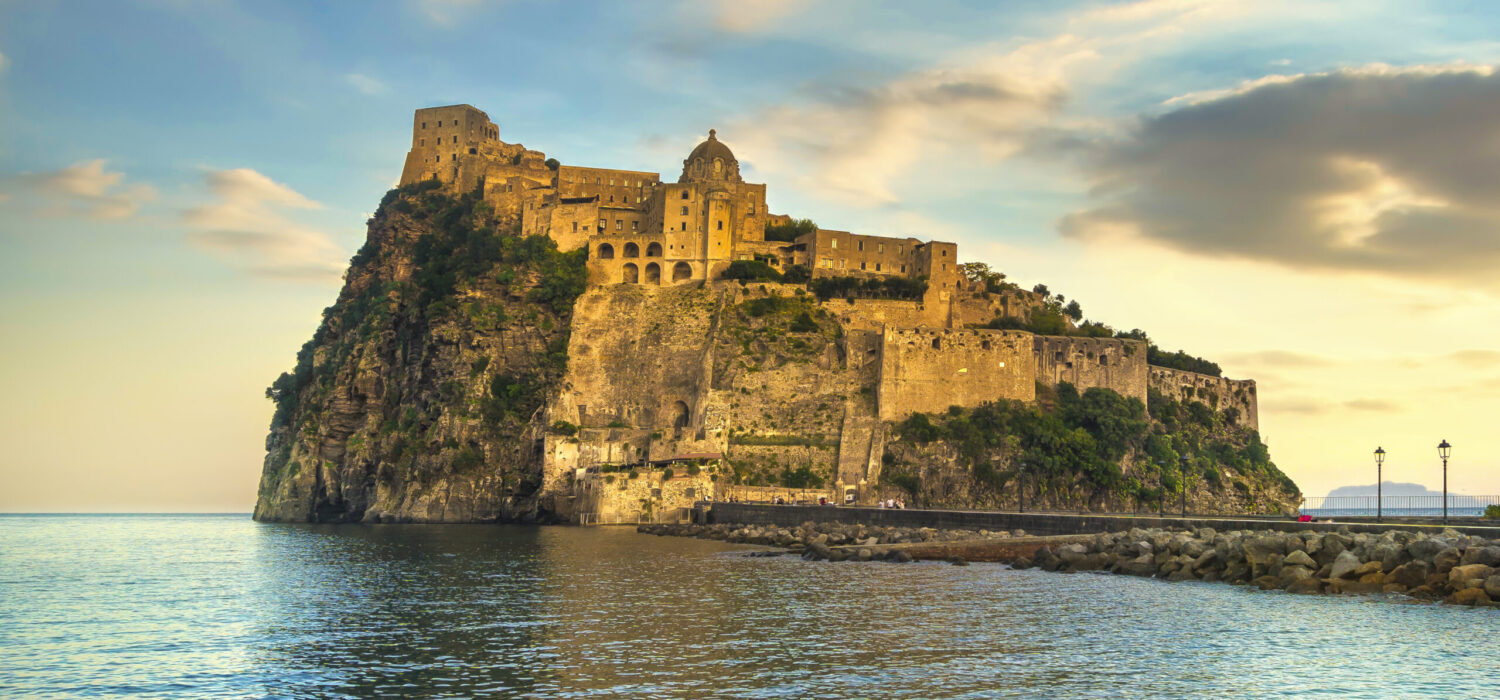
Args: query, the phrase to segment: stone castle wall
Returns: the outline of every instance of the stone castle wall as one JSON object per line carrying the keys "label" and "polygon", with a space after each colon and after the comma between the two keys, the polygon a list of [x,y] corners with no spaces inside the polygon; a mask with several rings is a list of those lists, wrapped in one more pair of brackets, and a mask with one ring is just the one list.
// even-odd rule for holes
{"label": "stone castle wall", "polygon": [[674,522],[697,501],[715,499],[715,482],[706,468],[695,475],[689,475],[679,466],[674,468],[673,478],[663,479],[664,469],[637,469],[637,477],[632,480],[627,472],[600,473],[588,472],[576,478],[574,489],[575,512],[586,516],[589,524],[604,524],[654,522]]}
{"label": "stone castle wall", "polygon": [[1035,400],[1035,359],[1032,346],[1032,334],[1018,331],[917,329],[907,330],[887,327],[882,334],[880,371],[877,398],[880,419],[891,421],[901,420],[915,412],[941,412],[952,406],[972,407],[999,399]]}
{"label": "stone castle wall", "polygon": [[1050,386],[1063,382],[1071,382],[1080,392],[1095,387],[1111,389],[1124,396],[1137,398],[1144,404],[1147,400],[1148,372],[1146,342],[1112,338],[1091,338],[1060,336],[1034,336],[1033,345],[1038,381]]}
{"label": "stone castle wall", "polygon": [[1258,430],[1258,400],[1255,380],[1234,380],[1186,371],[1150,366],[1149,387],[1168,398],[1182,402],[1201,401],[1217,411],[1223,411],[1236,418],[1237,423]]}

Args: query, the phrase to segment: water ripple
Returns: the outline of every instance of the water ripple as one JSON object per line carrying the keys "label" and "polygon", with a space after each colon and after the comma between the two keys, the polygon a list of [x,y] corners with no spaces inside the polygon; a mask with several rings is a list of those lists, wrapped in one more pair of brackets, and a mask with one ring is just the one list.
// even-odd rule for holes
{"label": "water ripple", "polygon": [[0,517],[0,695],[7,697],[109,696],[258,698],[711,696],[1080,697],[1491,697],[1500,612],[1349,597],[1302,597],[1221,585],[1011,570],[997,565],[810,563],[794,558],[746,558],[722,543],[644,536],[627,530],[466,526],[302,526],[253,524],[242,517],[181,516],[91,517]]}

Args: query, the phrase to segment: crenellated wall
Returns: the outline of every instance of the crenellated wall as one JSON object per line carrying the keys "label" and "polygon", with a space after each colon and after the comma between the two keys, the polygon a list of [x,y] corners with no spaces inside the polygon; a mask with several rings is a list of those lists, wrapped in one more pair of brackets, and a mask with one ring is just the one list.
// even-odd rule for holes
{"label": "crenellated wall", "polygon": [[919,329],[899,329],[886,326],[881,337],[881,361],[877,395],[879,418],[890,421],[902,420],[914,412],[941,412],[952,406],[972,407],[999,399],[1034,400],[1036,373],[1031,334],[1023,331]]}
{"label": "crenellated wall", "polygon": [[1148,372],[1146,343],[1142,341],[1112,338],[1096,338],[1057,336],[1034,336],[1033,347],[1038,381],[1051,386],[1065,381],[1075,386],[1080,392],[1095,387],[1111,389],[1124,396],[1137,398],[1144,404],[1147,400]]}
{"label": "crenellated wall", "polygon": [[1223,411],[1234,417],[1237,423],[1258,430],[1258,400],[1255,380],[1238,380],[1155,366],[1149,366],[1149,388],[1171,399],[1183,402],[1199,401],[1218,411]]}

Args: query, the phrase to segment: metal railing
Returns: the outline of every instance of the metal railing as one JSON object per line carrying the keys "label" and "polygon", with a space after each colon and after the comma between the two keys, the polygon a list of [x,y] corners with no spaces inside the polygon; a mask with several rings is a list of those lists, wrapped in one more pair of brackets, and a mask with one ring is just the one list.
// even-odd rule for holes
{"label": "metal railing", "polygon": [[[1440,495],[1400,496],[1387,495],[1380,498],[1378,504],[1376,496],[1308,497],[1303,499],[1301,513],[1316,516],[1375,516],[1378,508],[1384,517],[1437,517],[1443,514],[1444,498]],[[1500,496],[1474,496],[1449,494],[1447,498],[1447,512],[1450,517],[1474,517],[1483,515],[1488,506],[1500,506]]]}

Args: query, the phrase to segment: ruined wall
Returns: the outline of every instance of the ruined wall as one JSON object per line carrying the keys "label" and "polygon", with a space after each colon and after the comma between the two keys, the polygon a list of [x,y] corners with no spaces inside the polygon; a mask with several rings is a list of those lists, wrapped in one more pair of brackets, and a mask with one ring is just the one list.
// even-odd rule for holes
{"label": "ruined wall", "polygon": [[1167,398],[1183,402],[1200,401],[1219,411],[1223,411],[1235,418],[1237,423],[1258,430],[1258,400],[1255,380],[1235,380],[1197,373],[1154,366],[1149,366],[1149,388],[1162,394]]}
{"label": "ruined wall", "polygon": [[851,302],[845,299],[831,299],[822,303],[848,330],[861,330],[878,331],[889,325],[904,328],[928,327],[946,328],[946,307],[941,304],[930,304],[923,301],[915,301],[880,299],[856,299]]}
{"label": "ruined wall", "polygon": [[902,420],[914,412],[941,412],[953,405],[971,407],[999,399],[1035,400],[1036,373],[1031,334],[1019,331],[922,329],[908,330],[887,327],[882,335],[881,361],[877,397],[880,418],[889,421]]}
{"label": "ruined wall", "polygon": [[1144,404],[1147,399],[1148,372],[1146,343],[1142,341],[1111,338],[1093,338],[1058,336],[1035,336],[1033,344],[1037,372],[1036,381],[1053,386],[1065,381],[1074,385],[1080,392],[1095,387],[1111,389],[1124,396],[1137,398]]}
{"label": "ruined wall", "polygon": [[697,500],[713,500],[715,496],[715,481],[706,469],[690,476],[680,467],[674,467],[673,478],[663,479],[664,469],[638,469],[636,478],[631,478],[627,472],[604,473],[589,472],[576,479],[574,489],[576,512],[587,515],[587,524],[605,524],[651,522],[675,522],[683,509],[690,508]]}
{"label": "ruined wall", "polygon": [[1010,289],[996,295],[973,289],[973,285],[960,278],[958,288],[952,299],[951,314],[949,327],[960,328],[985,325],[997,317],[1011,316],[1028,321],[1033,310],[1046,307],[1045,297],[1026,290]]}

